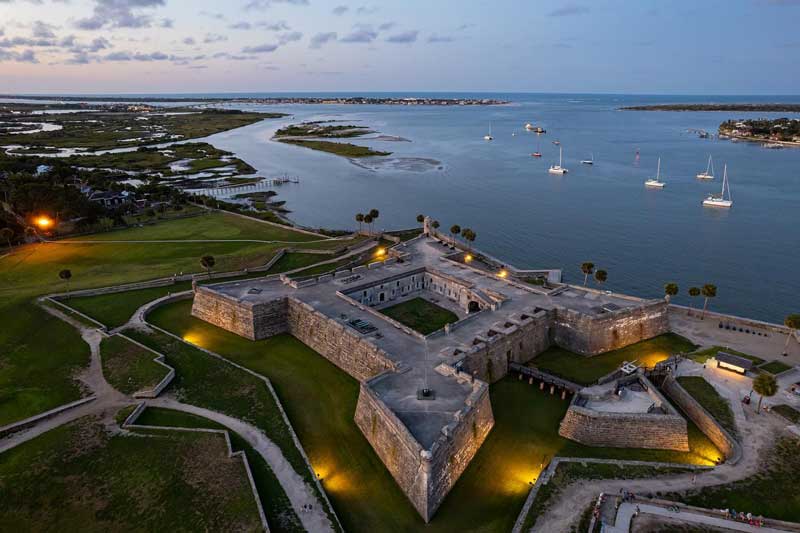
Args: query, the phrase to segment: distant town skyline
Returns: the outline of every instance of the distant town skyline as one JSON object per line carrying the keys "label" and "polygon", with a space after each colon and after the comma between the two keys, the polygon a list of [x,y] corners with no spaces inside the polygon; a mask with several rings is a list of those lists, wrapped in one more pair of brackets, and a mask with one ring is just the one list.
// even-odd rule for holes
{"label": "distant town skyline", "polygon": [[205,0],[0,0],[0,93],[144,93],[401,91],[416,92],[580,92],[677,94],[798,94],[800,73],[795,61],[800,49],[795,22],[800,19],[800,0],[678,1],[674,2],[605,0],[576,2],[507,0],[491,2],[445,0],[392,2],[375,0],[233,0],[224,4]]}

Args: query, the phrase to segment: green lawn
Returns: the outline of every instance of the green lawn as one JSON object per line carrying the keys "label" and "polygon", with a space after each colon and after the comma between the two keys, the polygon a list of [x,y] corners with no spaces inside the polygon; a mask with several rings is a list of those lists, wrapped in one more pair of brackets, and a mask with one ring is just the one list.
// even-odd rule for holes
{"label": "green lawn", "polygon": [[800,411],[790,406],[781,404],[776,406],[771,409],[776,412],[791,422],[796,424],[800,422]]}
{"label": "green lawn", "polygon": [[[335,256],[309,253],[285,253],[267,272],[267,274],[272,274],[285,272],[313,265],[322,261],[333,259]],[[329,265],[328,268],[334,268]]]}
{"label": "green lawn", "polygon": [[[191,317],[189,313],[191,301],[167,305],[154,311],[148,320],[200,345],[214,351],[270,378],[314,467],[323,477],[325,487],[347,531],[416,531],[423,527],[421,521],[353,421],[358,392],[358,382],[289,335],[281,335],[262,341],[253,342]],[[720,454],[697,430],[691,433],[692,452],[684,453],[663,451],[592,448],[573,443],[557,435],[558,425],[569,403],[510,377],[493,385],[491,391],[496,425],[478,454],[426,529],[434,531],[507,531],[513,524],[542,461],[559,454],[599,457],[609,457],[708,464]]]}
{"label": "green lawn", "polygon": [[729,402],[718,393],[704,378],[697,376],[683,376],[677,378],[678,383],[696,400],[726,429],[733,435],[737,435],[737,430],[733,413]]}
{"label": "green lawn", "polygon": [[117,390],[129,395],[144,390],[152,390],[168,374],[168,369],[154,361],[156,355],[118,335],[103,339],[100,346],[103,372],[104,378]]}
{"label": "green lawn", "polygon": [[421,297],[417,297],[412,299],[380,310],[380,312],[415,330],[424,335],[428,335],[444,327],[446,324],[458,321],[458,316],[451,311],[443,308]]}
{"label": "green lawn", "polygon": [[357,158],[373,156],[387,156],[392,154],[390,152],[377,151],[365,146],[356,145],[351,143],[324,141],[293,139],[284,139],[279,141],[285,143],[334,154],[350,158]]}
{"label": "green lawn", "polygon": [[696,347],[685,338],[672,333],[663,335],[603,354],[591,357],[582,356],[557,347],[551,348],[534,358],[529,364],[542,370],[582,385],[590,385],[602,377],[618,369],[624,361],[636,361],[641,365],[652,366],[674,354],[689,352]]}
{"label": "green lawn", "polygon": [[800,521],[800,462],[796,437],[782,437],[777,442],[775,447],[765,458],[769,466],[754,476],[729,484],[690,491],[686,493],[668,494],[664,498],[679,500],[691,505],[718,509],[725,508],[733,508],[739,511],[750,512],[770,518],[794,522]]}
{"label": "green lawn", "polygon": [[758,367],[758,368],[774,375],[776,375],[791,369],[792,367],[780,361],[771,361],[769,362]]}
{"label": "green lawn", "polygon": [[[260,238],[267,241],[278,237],[305,242],[299,246],[318,248],[338,248],[361,240],[306,242],[316,237],[222,213],[214,213],[207,216],[161,222],[155,225],[106,233],[85,238],[96,243],[76,244],[58,243],[34,244],[17,247],[11,255],[0,258],[0,347],[0,426],[37,414],[81,397],[81,388],[73,378],[89,361],[88,347],[73,328],[34,305],[34,297],[53,292],[65,291],[67,287],[58,277],[58,272],[66,268],[72,271],[71,289],[80,289],[107,286],[200,271],[199,258],[207,253],[215,257],[217,271],[232,271],[264,265],[282,244],[238,242],[203,243],[108,243],[103,240],[214,239]],[[123,323],[135,309],[132,301],[125,311],[110,317],[115,324]],[[92,315],[106,321],[102,304]]]}
{"label": "green lawn", "polygon": [[110,434],[99,420],[84,418],[48,432],[4,453],[0,462],[0,531],[72,531],[93,532],[122,531],[184,531],[259,530],[260,524],[256,505],[241,459],[228,457],[226,442],[220,435],[184,433],[171,433],[149,438]]}
{"label": "green lawn", "polygon": [[710,358],[716,356],[717,353],[721,351],[748,359],[752,361],[757,365],[764,363],[764,360],[758,357],[734,350],[730,348],[722,346],[714,346],[694,352],[689,357],[696,362],[705,363]]}
{"label": "green lawn", "polygon": [[140,415],[134,424],[141,425],[193,428],[223,429],[228,431],[234,451],[243,450],[247,457],[265,514],[271,531],[292,532],[304,531],[301,523],[293,509],[291,503],[273,472],[261,455],[257,452],[239,435],[233,432],[211,420],[188,413],[162,408],[148,407]]}

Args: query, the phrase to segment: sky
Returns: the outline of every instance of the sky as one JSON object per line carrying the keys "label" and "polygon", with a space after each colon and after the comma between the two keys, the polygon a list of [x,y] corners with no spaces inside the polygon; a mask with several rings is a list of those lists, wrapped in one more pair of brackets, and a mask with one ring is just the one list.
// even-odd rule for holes
{"label": "sky", "polygon": [[346,91],[439,92],[543,92],[679,94],[799,94],[800,88],[800,0],[414,0],[191,0],[0,0],[0,93],[164,93]]}

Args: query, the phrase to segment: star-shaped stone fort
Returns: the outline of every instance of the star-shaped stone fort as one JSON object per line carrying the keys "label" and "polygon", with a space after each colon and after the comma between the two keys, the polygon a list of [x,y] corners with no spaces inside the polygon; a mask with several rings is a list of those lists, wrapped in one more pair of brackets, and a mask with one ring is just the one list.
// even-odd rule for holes
{"label": "star-shaped stone fort", "polygon": [[[513,364],[524,364],[553,344],[589,357],[665,333],[669,328],[665,300],[646,300],[560,283],[560,270],[517,270],[479,252],[453,247],[451,239],[434,230],[427,219],[423,235],[389,250],[385,260],[311,279],[295,280],[289,278],[253,280],[196,288],[192,314],[251,340],[288,332],[361,382],[355,421],[408,498],[427,522],[475,455],[494,424],[488,384],[503,378]],[[457,320],[426,336],[384,314],[382,310],[417,297],[455,314]]]}

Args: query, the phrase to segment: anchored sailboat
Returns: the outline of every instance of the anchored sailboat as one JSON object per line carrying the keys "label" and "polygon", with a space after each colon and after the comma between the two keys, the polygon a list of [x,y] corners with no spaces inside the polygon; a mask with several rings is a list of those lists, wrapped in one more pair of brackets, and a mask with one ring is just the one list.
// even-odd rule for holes
{"label": "anchored sailboat", "polygon": [[652,188],[664,188],[667,183],[660,181],[660,164],[661,160],[659,156],[658,162],[657,175],[655,178],[651,178],[645,181],[645,186]]}
{"label": "anchored sailboat", "polygon": [[533,157],[541,158],[542,156],[541,152],[540,151],[540,142],[541,141],[537,142],[537,150],[530,155]]}
{"label": "anchored sailboat", "polygon": [[582,164],[593,165],[594,162],[593,157],[593,152],[590,157],[590,159],[585,159],[581,161]]}
{"label": "anchored sailboat", "polygon": [[708,180],[713,180],[714,178],[713,160],[710,154],[709,157],[706,171],[697,174],[696,177],[697,179]]}
{"label": "anchored sailboat", "polygon": [[559,165],[553,165],[549,168],[548,173],[562,175],[568,172],[568,170],[562,166],[563,162],[563,148],[559,147]]}
{"label": "anchored sailboat", "polygon": [[484,140],[488,141],[492,141],[493,140],[491,123],[489,125],[489,132],[488,134],[484,136]]}
{"label": "anchored sailboat", "polygon": [[[703,206],[709,207],[732,208],[732,200],[727,174],[727,164],[724,167],[723,179],[721,193],[718,195],[709,195],[703,202]],[[727,200],[725,196],[727,190]]]}

